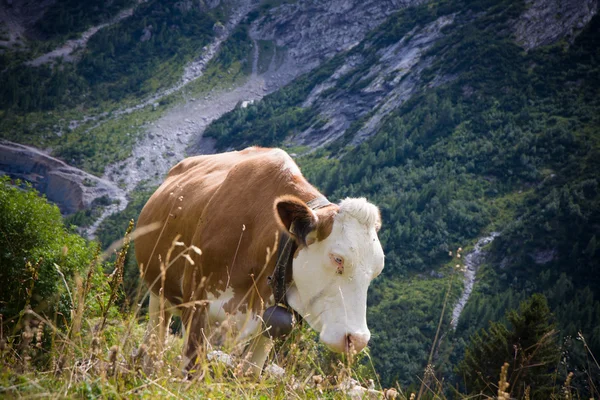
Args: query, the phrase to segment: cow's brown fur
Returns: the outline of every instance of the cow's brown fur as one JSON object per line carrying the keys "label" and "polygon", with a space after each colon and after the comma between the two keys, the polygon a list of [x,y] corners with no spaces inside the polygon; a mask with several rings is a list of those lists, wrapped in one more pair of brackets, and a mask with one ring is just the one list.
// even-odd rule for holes
{"label": "cow's brown fur", "polygon": [[[144,279],[156,295],[160,288],[160,262],[164,260],[177,235],[186,246],[194,245],[201,249],[202,255],[191,252],[194,266],[181,256],[167,268],[164,292],[165,299],[181,309],[183,322],[190,328],[188,343],[185,353],[191,358],[201,342],[201,330],[206,322],[202,307],[189,307],[191,303],[205,300],[208,292],[216,296],[230,286],[234,292],[234,297],[225,307],[227,312],[250,309],[258,312],[262,305],[260,299],[267,301],[272,294],[266,278],[273,272],[276,256],[267,260],[267,252],[275,246],[278,230],[298,215],[283,215],[284,219],[277,219],[275,201],[283,196],[285,200],[296,198],[305,203],[322,195],[294,169],[285,168],[294,162],[281,150],[252,147],[242,151],[187,158],[172,168],[166,180],[151,197],[139,216],[138,228],[157,222],[163,223],[162,228],[135,239],[136,258],[144,272]],[[316,226],[317,240],[322,240],[329,235],[338,206],[333,204],[313,212],[319,220]],[[171,259],[180,251],[175,250]],[[305,238],[299,238],[300,246]]]}

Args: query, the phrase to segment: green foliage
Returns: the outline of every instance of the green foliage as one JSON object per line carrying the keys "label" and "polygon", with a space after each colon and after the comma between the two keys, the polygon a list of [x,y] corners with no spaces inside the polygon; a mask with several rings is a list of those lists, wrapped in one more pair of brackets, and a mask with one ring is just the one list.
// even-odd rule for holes
{"label": "green foliage", "polygon": [[105,195],[94,200],[89,208],[83,209],[65,217],[64,222],[67,227],[73,225],[80,228],[90,227],[101,215],[103,211],[103,207],[110,205],[112,201]]}
{"label": "green foliage", "polygon": [[[213,35],[212,28],[215,22],[211,16],[194,7],[188,10],[173,4],[155,1],[139,5],[133,17],[124,23],[103,29],[90,39],[86,53],[78,64],[78,72],[83,76],[93,89],[92,96],[99,99],[121,100],[127,93],[134,92],[140,95],[156,91],[151,80],[158,80],[163,86],[171,83],[182,70],[185,63],[191,60],[197,50],[208,43]],[[145,29],[149,29],[151,33],[150,39],[144,41],[140,39]],[[111,85],[99,85],[113,82],[116,86]]]}
{"label": "green foliage", "polygon": [[[415,377],[422,376],[441,314],[446,291],[450,289],[449,304],[453,304],[458,297],[461,286],[450,274],[443,278],[427,278],[417,276],[406,279],[383,279],[375,281],[369,291],[367,314],[368,322],[372,336],[369,347],[373,355],[376,369],[384,386],[400,384],[403,388],[417,381]],[[451,318],[451,313],[447,308],[443,317],[443,326],[447,326]],[[450,279],[454,279],[453,286],[449,287]]]}
{"label": "green foliage", "polygon": [[554,324],[545,297],[535,293],[531,298],[521,304],[518,311],[510,311],[506,317],[510,324],[510,329],[501,323],[491,323],[487,331],[483,329],[471,338],[464,360],[458,365],[458,373],[466,387],[468,393],[494,396],[498,392],[494,384],[500,375],[500,368],[506,362],[510,363],[509,379],[511,396],[523,399],[525,388],[530,387],[532,399],[548,399],[553,390],[560,353]]}
{"label": "green foliage", "polygon": [[101,223],[97,231],[97,236],[103,248],[106,248],[116,241],[121,239],[128,226],[131,219],[136,219],[147,201],[157,188],[153,187],[138,186],[131,194],[131,198],[128,203],[125,209],[109,216]]}
{"label": "green foliage", "polygon": [[0,293],[0,313],[5,316],[4,321],[13,324],[26,305],[30,305],[34,311],[52,316],[55,311],[61,312],[65,318],[69,318],[69,309],[72,305],[63,280],[62,273],[67,282],[71,282],[73,277],[91,264],[96,251],[96,246],[88,243],[77,235],[68,233],[64,225],[58,207],[49,204],[29,186],[18,188],[11,185],[8,177],[1,177],[0,185],[0,285],[3,289]]}
{"label": "green foliage", "polygon": [[[107,248],[115,242],[121,239],[126,231],[131,220],[136,221],[143,207],[149,198],[156,189],[156,187],[147,188],[143,187],[138,187],[132,194],[132,196],[126,208],[120,212],[111,215],[104,220],[100,225],[96,233],[101,244],[102,248]],[[135,291],[140,287],[141,283],[138,266],[135,257],[135,248],[132,242],[130,248],[125,259],[124,270],[124,281],[125,291],[132,299],[135,294]]]}
{"label": "green foliage", "polygon": [[115,0],[108,2],[101,0],[90,0],[83,2],[76,0],[59,0],[50,6],[41,19],[36,22],[35,29],[46,37],[63,36],[69,35],[71,37],[75,36],[75,33],[83,31],[90,26],[99,24],[114,16],[121,10],[134,4],[134,0]]}
{"label": "green foliage", "polygon": [[221,150],[231,146],[240,147],[253,144],[268,146],[281,142],[291,133],[300,131],[311,125],[314,121],[315,113],[313,109],[300,107],[302,102],[314,87],[331,75],[341,60],[338,58],[334,58],[316,72],[312,72],[301,77],[282,89],[265,97],[261,102],[242,108],[240,104],[233,110],[229,112],[213,123],[205,130],[204,135],[216,139],[216,147]]}
{"label": "green foliage", "polygon": [[247,74],[251,72],[252,64],[252,57],[251,53],[253,48],[252,42],[248,33],[249,25],[247,18],[245,21],[241,22],[226,40],[222,44],[216,57],[209,62],[218,65],[222,71],[229,70],[234,62],[241,62],[243,71]]}
{"label": "green foliage", "polygon": [[[159,89],[175,82],[180,77],[184,64],[197,55],[197,51],[208,43],[213,37],[214,18],[197,7],[186,9],[175,3],[168,3],[155,0],[138,4],[134,14],[116,24],[100,30],[90,38],[80,60],[75,63],[63,62],[57,67],[46,65],[34,67],[16,63],[0,75],[0,108],[19,113],[69,108],[80,106],[99,106],[106,102],[116,102],[132,96],[139,97],[154,93]],[[58,3],[57,8],[64,7],[77,14],[73,4]],[[141,40],[146,29],[152,34],[148,40]]]}

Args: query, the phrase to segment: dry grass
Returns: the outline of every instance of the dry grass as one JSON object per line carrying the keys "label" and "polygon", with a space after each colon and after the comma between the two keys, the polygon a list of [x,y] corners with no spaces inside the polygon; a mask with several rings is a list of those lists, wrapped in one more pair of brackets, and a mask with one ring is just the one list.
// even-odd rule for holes
{"label": "dry grass", "polygon": [[[157,343],[156,334],[144,339],[147,321],[142,304],[149,294],[144,286],[138,289],[136,300],[128,304],[122,290],[123,274],[132,225],[130,225],[122,245],[117,253],[112,274],[104,275],[100,254],[83,277],[76,277],[72,283],[64,282],[68,292],[70,315],[46,315],[43,310],[25,309],[11,333],[0,331],[0,397],[7,398],[33,397],[52,398],[76,397],[129,398],[188,398],[195,397],[224,398],[385,398],[409,398],[400,388],[386,389],[380,387],[367,351],[352,357],[341,357],[331,354],[318,343],[317,334],[306,327],[297,326],[289,336],[275,345],[268,364],[260,378],[245,375],[243,366],[244,362],[243,345],[226,339],[219,351],[207,345],[206,352],[193,376],[184,375],[181,353],[184,339],[178,334],[169,334],[165,343]],[[163,265],[163,272],[177,259],[197,250],[175,242]],[[217,330],[209,331],[208,336],[217,336],[224,332]],[[163,305],[160,311],[162,317],[167,311]]]}
{"label": "dry grass", "polygon": [[[246,373],[245,364],[249,354],[228,328],[227,320],[219,328],[207,331],[207,342],[220,342],[219,348],[207,344],[196,370],[190,375],[183,373],[182,349],[184,341],[180,334],[168,334],[165,343],[158,341],[164,332],[146,333],[147,318],[143,305],[149,294],[144,285],[139,287],[134,301],[128,302],[123,293],[123,272],[133,225],[131,223],[116,255],[112,273],[104,275],[101,254],[88,268],[84,278],[77,276],[71,284],[64,280],[69,301],[70,315],[47,315],[41,310],[24,309],[11,332],[6,332],[0,314],[0,398],[63,398],[67,397],[104,398],[259,398],[264,399],[359,398],[403,399],[492,398],[484,396],[468,397],[458,392],[436,376],[432,359],[443,317],[442,312],[428,364],[423,374],[421,389],[418,394],[403,391],[402,387],[382,388],[367,349],[358,355],[344,356],[334,355],[318,343],[318,335],[307,327],[298,325],[287,338],[276,343],[270,355],[270,360],[259,379]],[[201,250],[175,240],[161,267],[160,286],[164,287],[165,273],[175,260]],[[518,383],[518,375],[508,373],[509,365],[505,363],[497,385],[491,381],[490,386],[497,387],[497,400],[511,398],[509,388]],[[581,398],[570,385],[574,375],[570,374],[554,398],[569,400]],[[159,317],[164,320],[171,311],[161,304]],[[589,352],[591,362],[600,369],[594,355]],[[531,390],[527,388],[524,399],[530,399]],[[34,276],[38,266],[29,264]],[[580,339],[588,351],[584,337]],[[461,268],[460,260],[452,259]],[[444,309],[449,299],[445,296]]]}

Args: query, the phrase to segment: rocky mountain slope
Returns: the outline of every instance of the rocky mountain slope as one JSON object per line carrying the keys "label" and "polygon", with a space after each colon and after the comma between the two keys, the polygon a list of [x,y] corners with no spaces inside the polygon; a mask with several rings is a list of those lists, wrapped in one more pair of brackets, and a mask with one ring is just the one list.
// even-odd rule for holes
{"label": "rocky mountain slope", "polygon": [[[195,98],[188,97],[183,103],[173,107],[158,120],[142,128],[139,141],[134,145],[131,156],[121,162],[108,166],[103,178],[125,187],[125,192],[130,192],[141,182],[148,184],[157,184],[172,165],[185,156],[185,149],[192,144],[195,150],[204,153],[213,151],[209,140],[202,140],[202,132],[207,125],[243,101],[255,101],[285,85],[301,74],[317,66],[338,52],[346,50],[361,40],[371,29],[384,21],[392,13],[412,2],[387,1],[374,4],[355,1],[341,1],[326,4],[301,2],[286,4],[268,10],[266,14],[252,23],[249,33],[254,45],[252,68],[248,78],[244,79],[239,87],[230,87]],[[186,86],[201,77],[207,66],[219,51],[220,46],[231,34],[250,11],[258,7],[257,1],[233,1],[223,3],[233,11],[213,42],[201,50],[199,57],[185,67],[181,78],[174,86],[165,88],[136,104],[98,115],[88,115],[79,120],[71,120],[68,128],[73,129],[84,123],[93,124],[86,131],[90,134],[108,120],[113,120],[145,108],[156,107],[162,99],[184,90]],[[93,26],[82,33],[82,38],[68,41],[51,51],[24,63],[35,68],[58,58],[73,62],[71,53],[76,47],[80,50],[90,38],[101,29],[129,17],[135,12],[135,8],[126,8],[109,21]],[[270,61],[266,71],[258,73],[258,41],[273,41],[276,51],[280,51],[278,62]],[[14,21],[26,22],[20,16],[33,6],[22,1],[5,9],[5,22]],[[43,17],[43,13],[52,3],[36,6],[36,17],[26,21],[29,27]],[[122,210],[128,202],[120,195],[121,203],[102,214],[102,219],[115,211]],[[217,1],[203,5],[210,10],[223,4]],[[71,212],[81,208],[64,205],[63,210]],[[17,36],[21,28],[12,32]],[[303,37],[299,42],[293,38]]]}
{"label": "rocky mountain slope", "polygon": [[93,201],[104,197],[106,202],[126,202],[125,192],[112,182],[100,178],[68,165],[62,161],[52,157],[32,147],[0,140],[0,172],[9,175],[16,179],[20,179],[32,183],[35,189],[45,194],[49,201],[56,203],[64,214],[70,214],[85,208],[91,208]]}
{"label": "rocky mountain slope", "polygon": [[549,45],[559,40],[565,40],[572,44],[576,37],[598,11],[598,0],[570,1],[527,0],[527,9],[519,18],[514,21],[513,27],[516,39],[527,51],[543,45]]}
{"label": "rocky mountain slope", "polygon": [[[174,162],[184,156],[184,150],[193,143],[195,152],[211,152],[210,140],[200,140],[205,126],[240,102],[256,100],[290,82],[296,77],[353,48],[371,31],[399,9],[419,3],[403,1],[364,2],[343,0],[325,3],[308,1],[285,3],[268,10],[250,25],[249,33],[258,52],[258,41],[270,41],[275,48],[271,65],[262,75],[258,73],[255,59],[248,83],[232,91],[226,90],[172,108],[164,118],[146,127],[141,140],[128,160],[109,167],[105,177],[116,182],[125,178],[128,192],[142,181],[158,182]],[[358,52],[349,54],[329,78],[315,87],[303,102],[302,107],[314,109],[321,121],[288,138],[288,143],[318,147],[338,139],[352,126],[351,144],[359,144],[377,131],[383,118],[420,90],[420,72],[427,68],[433,58],[427,56],[427,52],[443,34],[443,28],[453,23],[453,15],[446,15],[426,24],[415,26],[397,41],[378,48],[375,57],[366,57]],[[540,0],[531,4],[524,13],[513,21],[516,40],[527,49],[550,44],[565,37],[572,40],[597,12],[597,1],[589,0],[581,7],[568,3],[550,2],[552,7]],[[258,7],[258,3],[233,1],[228,5],[235,10],[224,31],[201,57],[185,68],[181,81],[136,105],[111,113],[113,118],[155,105],[163,98],[183,89],[185,85],[200,77],[207,64],[218,51],[219,45],[251,10]],[[3,8],[3,20],[12,40],[34,25],[53,2],[39,3],[15,2]],[[74,47],[67,44],[25,63],[36,66],[57,56],[69,56],[63,49]],[[108,22],[114,24],[134,13],[129,7]],[[87,29],[83,34],[85,41],[108,23],[104,23]],[[357,90],[335,89],[339,82],[350,80]],[[453,76],[437,76],[428,87],[449,81]],[[219,6],[222,2],[212,2],[204,6],[210,9]],[[97,119],[88,117],[84,121]]]}

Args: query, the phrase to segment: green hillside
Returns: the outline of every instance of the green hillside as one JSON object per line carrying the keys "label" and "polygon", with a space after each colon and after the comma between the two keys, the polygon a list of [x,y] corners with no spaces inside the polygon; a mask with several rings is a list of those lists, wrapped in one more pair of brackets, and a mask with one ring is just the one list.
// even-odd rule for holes
{"label": "green hillside", "polygon": [[[277,145],[295,131],[301,131],[319,119],[313,109],[300,107],[313,86],[326,79],[345,58],[364,51],[373,63],[377,47],[392,43],[416,24],[424,24],[444,14],[463,11],[446,31],[447,36],[428,52],[436,59],[425,73],[421,91],[387,117],[380,132],[366,142],[356,147],[346,145],[364,120],[352,126],[340,140],[298,160],[306,176],[334,200],[349,196],[366,196],[381,207],[384,224],[380,235],[386,254],[386,272],[371,290],[369,317],[374,332],[371,347],[375,364],[384,382],[418,382],[414,376],[424,369],[441,306],[442,290],[428,295],[429,282],[414,276],[446,264],[448,251],[472,244],[479,237],[494,230],[502,233],[492,246],[490,260],[465,311],[456,334],[449,333],[444,344],[454,360],[459,359],[470,336],[534,293],[545,293],[558,322],[561,343],[581,331],[593,351],[600,353],[599,255],[596,249],[600,208],[597,174],[600,105],[598,51],[600,20],[596,17],[571,46],[564,43],[526,53],[506,34],[508,22],[523,10],[518,1],[492,5],[474,4],[472,8],[487,11],[475,17],[460,6],[426,5],[400,12],[348,54],[339,56],[253,107],[232,111],[207,130],[224,147],[250,144]],[[351,90],[368,70],[356,68],[330,94]],[[579,354],[570,360],[586,376],[586,352],[569,342],[569,350]],[[453,76],[449,83],[427,90],[428,81],[439,76]],[[554,255],[546,264],[535,264],[535,253],[547,251]],[[408,297],[421,306],[407,308]],[[399,311],[400,319],[389,317]],[[442,362],[440,369],[452,368]]]}

